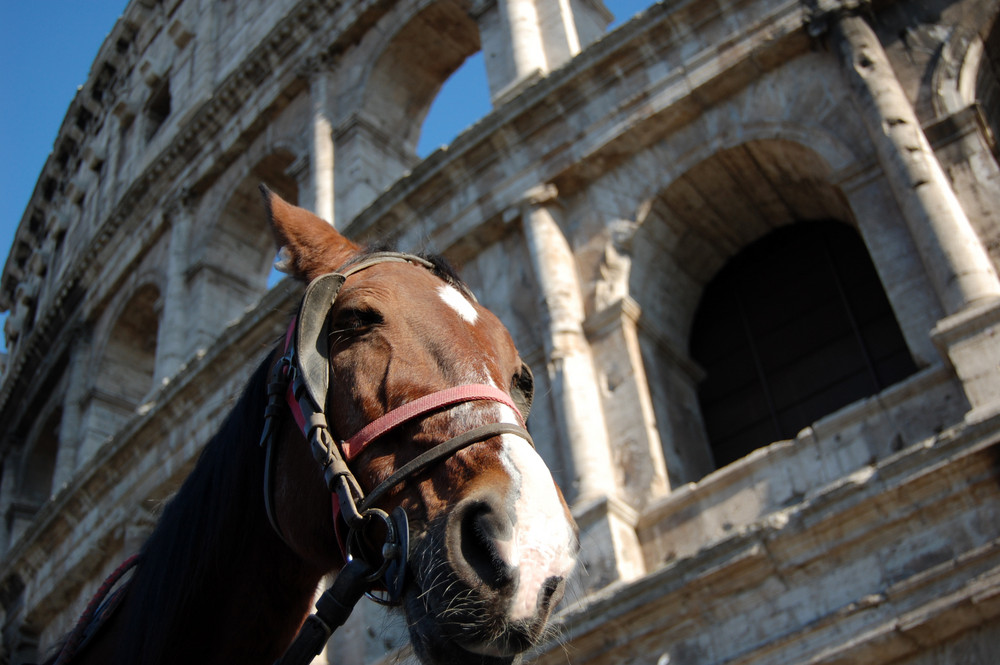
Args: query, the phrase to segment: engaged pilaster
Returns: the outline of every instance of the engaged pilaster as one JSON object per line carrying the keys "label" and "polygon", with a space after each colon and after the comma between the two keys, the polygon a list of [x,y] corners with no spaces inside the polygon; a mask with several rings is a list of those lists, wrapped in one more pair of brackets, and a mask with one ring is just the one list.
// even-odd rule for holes
{"label": "engaged pilaster", "polygon": [[63,403],[63,410],[58,433],[59,446],[53,473],[52,485],[55,492],[63,485],[69,483],[79,466],[79,450],[82,444],[85,430],[85,421],[82,406],[87,398],[88,384],[90,377],[90,358],[92,347],[88,332],[79,328],[73,334],[74,340],[70,349],[67,373],[69,377]]}
{"label": "engaged pilaster", "polygon": [[334,145],[330,98],[331,72],[323,66],[316,66],[309,72],[309,87],[311,104],[310,186],[312,201],[304,201],[305,207],[310,208],[322,219],[333,225],[335,221],[334,194]]}
{"label": "engaged pilaster", "polygon": [[1000,337],[1000,281],[989,257],[945,175],[874,31],[862,17],[844,11],[827,15],[831,39],[840,58],[851,93],[876,150],[879,161],[947,317],[938,322],[931,337],[954,368],[973,409],[972,419],[1000,411]]}
{"label": "engaged pilaster", "polygon": [[559,210],[556,187],[549,185],[530,190],[521,202],[521,215],[524,233],[541,298],[542,313],[548,329],[543,344],[557,427],[572,467],[573,487],[564,488],[580,531],[580,565],[570,585],[581,595],[615,582],[635,579],[645,574],[645,564],[635,527],[639,513],[628,502],[627,490],[619,486],[619,471],[613,455],[592,350],[584,328],[585,308],[574,253],[558,222]]}
{"label": "engaged pilaster", "polygon": [[191,203],[189,193],[183,192],[167,210],[170,228],[170,234],[165,291],[162,298],[162,313],[159,327],[156,359],[153,384],[155,389],[173,377],[182,365],[187,354],[187,342],[189,334],[188,311],[191,306],[187,278],[190,256],[190,234],[192,223]]}
{"label": "engaged pilaster", "polygon": [[901,209],[941,303],[948,314],[954,314],[973,304],[1000,297],[1000,282],[985,250],[970,223],[928,142],[911,105],[894,73],[876,34],[859,15],[835,15],[830,22],[830,35],[841,60],[852,96],[865,124],[895,198]]}
{"label": "engaged pilaster", "polygon": [[544,344],[547,366],[560,429],[564,433],[573,466],[574,487],[569,492],[572,502],[576,504],[607,496],[616,496],[617,492],[603,411],[589,346],[583,330],[584,305],[573,253],[554,215],[556,192],[554,187],[541,187],[529,193],[522,203],[523,228],[533,267],[542,297],[542,315],[547,319],[548,329]]}

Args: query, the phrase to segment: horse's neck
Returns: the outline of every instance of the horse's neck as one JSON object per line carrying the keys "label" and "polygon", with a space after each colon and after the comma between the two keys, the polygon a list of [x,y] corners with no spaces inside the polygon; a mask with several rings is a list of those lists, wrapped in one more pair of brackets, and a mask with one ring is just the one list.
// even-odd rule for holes
{"label": "horse's neck", "polygon": [[309,609],[322,572],[303,563],[272,530],[263,507],[263,455],[257,443],[263,426],[265,365],[261,366],[218,434],[211,440],[188,479],[168,506],[143,551],[143,556],[126,603],[123,642],[126,662],[156,664],[177,662],[271,664],[292,637]]}
{"label": "horse's neck", "polygon": [[[308,571],[298,559],[293,558],[283,543],[272,541],[269,545],[284,549],[284,556],[257,548],[249,551],[220,576],[218,582],[191,599],[191,608],[208,608],[209,615],[203,639],[217,645],[210,651],[214,662],[271,665],[291,642],[302,621],[309,611],[321,577],[319,573]],[[198,650],[195,655],[205,654],[205,650]]]}
{"label": "horse's neck", "polygon": [[[249,547],[241,556],[222,568],[214,579],[191,587],[171,618],[165,620],[150,613],[149,601],[139,593],[130,592],[112,625],[99,636],[104,645],[97,644],[85,654],[87,661],[94,651],[107,654],[97,662],[116,662],[110,657],[113,652],[121,663],[152,665],[198,662],[206,665],[230,663],[270,665],[281,655],[311,608],[311,602],[320,578],[318,574],[305,571],[290,554],[283,558],[268,551],[272,543],[264,547]],[[150,628],[161,629],[154,637],[155,648],[143,638],[134,641],[136,629],[145,631],[148,637]],[[136,583],[140,582],[139,575],[157,576],[165,572],[147,568],[137,574]],[[132,642],[131,649],[121,650],[120,641]],[[145,616],[146,621],[161,622],[159,626],[151,626],[142,621]]]}
{"label": "horse's neck", "polygon": [[[125,613],[131,615],[126,628],[127,632],[140,631],[151,636],[159,646],[154,649],[141,648],[142,660],[132,662],[164,664],[178,662],[262,664],[270,665],[290,642],[310,607],[321,576],[319,571],[309,569],[272,533],[265,519],[259,524],[247,524],[244,516],[233,515],[239,522],[234,528],[248,528],[247,536],[236,545],[217,539],[213,544],[226,546],[222,551],[208,549],[201,553],[202,560],[197,562],[160,559],[137,571],[135,593],[130,593]],[[184,590],[179,594],[168,594],[169,616],[150,613],[149,601],[140,590],[155,589],[163,579]]]}

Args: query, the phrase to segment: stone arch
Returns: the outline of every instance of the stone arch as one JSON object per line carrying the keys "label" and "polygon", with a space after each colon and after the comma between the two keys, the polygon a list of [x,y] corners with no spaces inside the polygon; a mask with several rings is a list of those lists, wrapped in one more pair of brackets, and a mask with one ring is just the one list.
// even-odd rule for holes
{"label": "stone arch", "polygon": [[415,155],[421,127],[431,103],[445,81],[471,55],[479,51],[480,47],[478,28],[467,7],[458,2],[442,1],[427,4],[414,13],[388,41],[373,62],[366,81],[360,107],[362,115],[379,129],[399,138],[400,148],[410,155]]}
{"label": "stone arch", "polygon": [[155,363],[157,333],[159,324],[160,290],[157,286],[147,283],[136,289],[123,307],[110,331],[99,360],[95,384],[96,388],[120,400],[134,409],[151,390]]}
{"label": "stone arch", "polygon": [[294,178],[287,172],[295,158],[289,151],[279,150],[268,155],[255,164],[234,189],[214,225],[213,231],[207,242],[203,260],[238,274],[252,290],[262,290],[266,283],[266,278],[274,253],[273,240],[265,219],[259,186],[262,182],[290,202],[298,203],[298,186]]}
{"label": "stone arch", "polygon": [[243,175],[227,195],[217,215],[194,235],[195,241],[191,248],[194,259],[187,270],[191,302],[189,325],[195,336],[195,348],[206,348],[227,325],[237,318],[266,292],[275,254],[274,241],[266,220],[258,185],[263,183],[290,202],[297,204],[299,197],[298,182],[289,171],[296,159],[293,153],[284,149],[276,149],[245,170]]}
{"label": "stone arch", "polygon": [[161,305],[161,291],[157,285],[146,281],[136,288],[127,299],[123,299],[102,346],[97,349],[93,383],[83,405],[83,433],[78,455],[78,465],[90,458],[101,444],[116,433],[134,415],[153,389]]}
{"label": "stone arch", "polygon": [[823,159],[805,145],[783,139],[753,141],[717,152],[689,168],[676,178],[648,203],[631,244],[633,260],[629,291],[646,310],[643,293],[651,293],[661,287],[671,287],[672,293],[662,293],[658,300],[672,313],[669,328],[660,332],[679,348],[685,347],[694,313],[694,303],[679,301],[686,295],[674,291],[678,279],[694,297],[724,263],[741,249],[772,230],[795,221],[829,219],[855,224],[846,199],[828,180],[830,171]]}
{"label": "stone arch", "polygon": [[[644,218],[663,191],[680,178],[716,155],[742,147],[785,150],[791,154],[808,153],[809,174],[794,177],[827,183],[838,183],[857,175],[857,165],[872,162],[876,158],[865,130],[846,96],[831,96],[827,88],[818,91],[809,87],[808,81],[798,88],[786,86],[768,87],[771,78],[765,77],[749,86],[740,96],[709,110],[671,135],[669,140],[653,145],[635,156],[613,176],[621,182],[613,186],[631,193],[622,197],[623,205],[615,213],[631,219]],[[784,110],[783,119],[775,120],[777,113],[770,108],[757,108],[758,100],[776,98],[771,104]],[[835,69],[829,72],[819,68],[829,66],[823,61],[806,56],[817,70],[830,75],[839,75]],[[772,164],[765,158],[764,163],[773,171],[795,168],[795,164]],[[805,68],[797,61],[787,65],[792,68]],[[814,74],[809,78],[822,80],[821,76]],[[631,204],[631,210],[623,203],[627,199]],[[822,114],[815,114],[815,108],[823,109]]]}
{"label": "stone arch", "polygon": [[627,274],[628,292],[641,308],[639,330],[643,359],[672,487],[699,479],[714,468],[698,397],[698,388],[706,373],[689,355],[689,342],[698,306],[707,285],[736,254],[773,231],[794,224],[833,220],[857,229],[857,223],[846,196],[830,182],[831,168],[819,154],[803,144],[783,139],[751,141],[720,151],[684,171],[645,206],[633,236],[621,247],[632,263]]}
{"label": "stone arch", "polygon": [[411,5],[388,17],[376,42],[363,45],[352,54],[362,72],[357,78],[344,84],[358,93],[338,101],[337,126],[334,132],[336,203],[337,223],[345,224],[367,206],[387,187],[419,162],[417,147],[424,120],[443,84],[469,57],[480,50],[480,35],[475,19],[470,15],[470,3],[452,0],[441,0]]}

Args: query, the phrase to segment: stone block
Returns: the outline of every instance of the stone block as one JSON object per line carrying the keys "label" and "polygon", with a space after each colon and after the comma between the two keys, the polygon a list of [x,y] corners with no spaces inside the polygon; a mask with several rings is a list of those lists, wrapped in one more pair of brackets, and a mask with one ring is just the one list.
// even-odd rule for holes
{"label": "stone block", "polygon": [[933,340],[955,369],[973,411],[969,417],[976,419],[996,412],[1000,407],[1000,302],[988,302],[974,306],[940,321],[931,334]]}

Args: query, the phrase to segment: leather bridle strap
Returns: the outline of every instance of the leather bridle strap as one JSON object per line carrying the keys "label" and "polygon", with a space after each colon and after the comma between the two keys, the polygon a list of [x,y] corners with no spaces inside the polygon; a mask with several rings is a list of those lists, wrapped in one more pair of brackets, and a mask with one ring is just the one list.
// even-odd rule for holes
{"label": "leather bridle strap", "polygon": [[524,424],[517,407],[509,395],[493,386],[482,384],[467,384],[438,391],[416,399],[392,410],[365,426],[349,439],[341,443],[341,449],[347,462],[353,460],[368,444],[404,423],[432,412],[465,402],[476,401],[493,401],[509,406],[516,415],[522,428]]}
{"label": "leather bridle strap", "polygon": [[491,423],[468,431],[426,451],[402,466],[386,480],[381,483],[366,496],[358,508],[363,511],[377,503],[379,499],[393,487],[406,478],[416,474],[437,461],[473,444],[503,434],[513,434],[524,438],[529,444],[534,445],[529,433],[519,425],[504,423]]}

